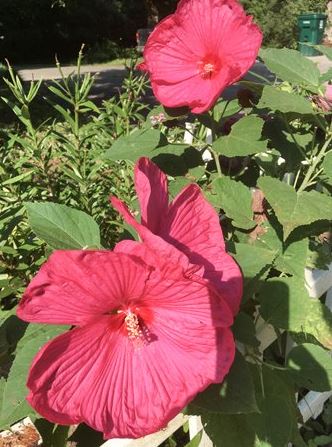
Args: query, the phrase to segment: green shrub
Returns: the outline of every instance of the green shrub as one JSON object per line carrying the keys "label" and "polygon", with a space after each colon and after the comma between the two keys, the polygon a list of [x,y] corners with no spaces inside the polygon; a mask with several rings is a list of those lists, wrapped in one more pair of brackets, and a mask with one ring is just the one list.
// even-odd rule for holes
{"label": "green shrub", "polygon": [[241,0],[246,10],[253,15],[256,21],[260,26],[264,35],[264,46],[296,48],[298,39],[297,19],[299,14],[309,12],[325,12],[327,8],[327,0]]}

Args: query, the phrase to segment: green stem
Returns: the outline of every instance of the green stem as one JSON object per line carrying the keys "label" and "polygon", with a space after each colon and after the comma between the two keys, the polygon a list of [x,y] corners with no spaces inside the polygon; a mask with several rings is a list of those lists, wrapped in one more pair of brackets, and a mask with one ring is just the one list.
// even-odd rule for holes
{"label": "green stem", "polygon": [[316,172],[315,173],[317,167],[321,162],[325,156],[328,151],[329,146],[332,140],[332,136],[330,136],[325,143],[320,151],[316,157],[316,159],[312,160],[312,164],[310,165],[308,170],[302,183],[298,190],[298,192],[304,191],[309,185],[312,185],[312,181],[317,177]]}
{"label": "green stem", "polygon": [[[213,142],[215,141],[217,134],[217,132],[215,124],[215,109],[212,109],[211,114],[211,122],[212,140],[211,151],[213,155],[216,165],[217,172],[219,177],[222,178],[223,176],[220,163],[218,151],[217,153],[213,148]],[[222,115],[221,120],[226,110],[228,103],[228,101],[223,111]]]}

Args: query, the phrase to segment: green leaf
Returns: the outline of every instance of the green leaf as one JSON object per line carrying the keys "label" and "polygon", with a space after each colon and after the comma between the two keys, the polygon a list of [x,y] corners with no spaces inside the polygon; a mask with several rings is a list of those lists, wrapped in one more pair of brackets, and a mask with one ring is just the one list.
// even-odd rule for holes
{"label": "green leaf", "polygon": [[247,314],[240,312],[237,316],[233,325],[232,330],[236,340],[239,342],[249,346],[258,347],[260,344],[256,337],[256,331],[254,322],[252,318]]}
{"label": "green leaf", "polygon": [[294,428],[297,424],[297,407],[295,401],[295,395],[278,374],[268,368],[258,369],[260,368],[253,368],[256,372],[256,395],[259,407],[260,413],[247,415],[247,419],[261,442],[265,442],[272,447],[283,447],[291,440]]}
{"label": "green leaf", "polygon": [[316,45],[315,48],[323,54],[330,60],[332,60],[332,48],[324,45]]}
{"label": "green leaf", "polygon": [[332,80],[332,68],[329,68],[327,71],[320,76],[320,84],[324,84],[324,83]]}
{"label": "green leaf", "polygon": [[191,404],[204,410],[214,413],[237,414],[244,414],[258,412],[253,381],[249,367],[247,363],[239,352],[236,352],[235,360],[228,375],[222,384],[215,384],[211,385],[194,399]]}
{"label": "green leaf", "polygon": [[257,224],[253,221],[252,198],[250,190],[243,183],[232,180],[229,177],[218,178],[211,183],[211,191],[208,195],[208,198],[215,207],[223,208],[228,218],[233,219],[233,225],[240,228],[249,229],[253,228]]}
{"label": "green leaf", "polygon": [[314,112],[311,102],[299,95],[280,90],[274,87],[270,86],[264,86],[263,93],[257,106],[259,108],[267,108],[273,110],[277,110],[284,113],[292,112],[298,114],[313,114]]}
{"label": "green leaf", "polygon": [[332,180],[332,152],[330,152],[326,155],[325,156],[323,162],[323,168],[325,173],[330,180]]}
{"label": "green leaf", "polygon": [[314,62],[305,57],[298,51],[291,49],[284,48],[280,49],[272,48],[260,49],[260,56],[269,70],[277,75],[282,80],[297,84],[306,84],[304,85],[319,87],[319,82],[320,74],[319,70]]}
{"label": "green leaf", "polygon": [[299,241],[296,241],[286,246],[282,252],[276,257],[275,262],[275,267],[282,272],[286,273],[291,274],[300,278],[304,278],[304,269],[305,269],[308,251],[308,239],[304,239]]}
{"label": "green leaf", "polygon": [[259,298],[261,304],[260,311],[263,318],[269,323],[277,327],[291,331],[313,335],[319,342],[327,348],[332,349],[332,314],[327,307],[318,300],[314,300],[309,297],[303,281],[301,281],[295,277],[291,278],[274,278],[265,282],[261,288]]}
{"label": "green leaf", "polygon": [[330,353],[317,345],[307,343],[295,347],[291,350],[288,356],[287,363],[290,373],[296,384],[307,389],[317,391],[330,391],[332,388],[332,361]]}
{"label": "green leaf", "polygon": [[33,411],[26,401],[25,398],[28,393],[26,386],[26,382],[29,370],[32,360],[42,346],[51,339],[67,330],[67,326],[41,325],[29,325],[24,335],[19,342],[17,346],[17,353],[12,366],[7,380],[2,379],[0,383],[0,399],[1,403],[0,410],[0,428],[5,428],[28,415],[33,413]]}
{"label": "green leaf", "polygon": [[217,152],[228,157],[245,156],[258,153],[263,152],[267,149],[267,141],[261,141],[262,131],[264,122],[261,118],[251,115],[242,118],[232,126],[231,132],[229,135],[218,138],[213,144],[213,149]]}
{"label": "green leaf", "polygon": [[205,430],[213,443],[214,447],[259,447],[258,441],[255,434],[254,430],[251,426],[245,415],[231,415],[206,413],[208,414],[202,416],[202,422]]}
{"label": "green leaf", "polygon": [[109,150],[105,154],[105,158],[116,161],[117,160],[129,160],[134,161],[143,156],[150,156],[152,152],[158,145],[160,141],[160,132],[155,129],[144,129],[142,130],[137,130],[128,136],[123,136],[117,139]]}
{"label": "green leaf", "polygon": [[196,435],[189,443],[187,443],[185,447],[200,447],[200,443],[202,438],[203,432],[201,429]]}
{"label": "green leaf", "polygon": [[305,191],[297,193],[293,187],[276,179],[269,177],[261,177],[258,182],[259,187],[261,188],[266,198],[275,212],[276,216],[283,227],[285,240],[290,235],[295,228],[305,225],[309,225],[320,220],[332,220],[332,198],[315,191],[305,192]]}
{"label": "green leaf", "polygon": [[49,244],[53,249],[71,249],[94,248],[100,248],[100,232],[97,224],[92,217],[81,211],[67,207],[68,206],[52,203],[35,202],[25,204],[28,214],[29,222],[30,226],[37,236]]}
{"label": "green leaf", "polygon": [[269,270],[272,266],[275,255],[271,250],[267,250],[263,248],[252,245],[241,243],[236,244],[236,253],[234,257],[240,266],[244,277],[244,290],[247,292],[252,287],[255,280],[261,278],[265,272]]}

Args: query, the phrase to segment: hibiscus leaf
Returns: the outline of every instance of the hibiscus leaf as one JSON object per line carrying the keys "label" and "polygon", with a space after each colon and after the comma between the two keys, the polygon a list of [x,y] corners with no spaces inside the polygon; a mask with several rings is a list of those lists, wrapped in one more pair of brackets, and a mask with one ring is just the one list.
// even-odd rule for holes
{"label": "hibiscus leaf", "polygon": [[249,229],[253,228],[256,224],[253,219],[252,200],[252,196],[249,188],[242,183],[232,180],[226,176],[222,178],[219,178],[212,182],[211,186],[211,190],[208,195],[209,201],[216,207],[223,209],[228,218],[233,219],[233,225],[238,228]]}
{"label": "hibiscus leaf", "polygon": [[323,54],[330,60],[332,60],[332,48],[328,47],[324,45],[318,45],[314,47]]}
{"label": "hibiscus leaf", "polygon": [[329,152],[324,158],[323,162],[323,166],[324,172],[331,181],[332,179],[332,152]]}
{"label": "hibiscus leaf", "polygon": [[306,343],[295,347],[291,350],[288,356],[287,363],[290,374],[298,386],[308,388],[306,389],[317,391],[330,391],[332,388],[332,361],[329,352],[317,345]]}
{"label": "hibiscus leaf", "polygon": [[276,257],[275,262],[275,267],[282,272],[294,275],[299,277],[303,279],[304,275],[304,270],[306,265],[306,261],[308,252],[308,240],[306,237],[305,239],[298,241],[293,242],[285,246],[281,253]]}
{"label": "hibiscus leaf", "polygon": [[315,92],[319,86],[320,73],[315,63],[305,57],[299,52],[295,50],[283,48],[282,49],[270,48],[265,49],[261,49],[259,54],[270,71],[276,74],[282,80],[297,84],[303,84],[316,87]]}
{"label": "hibiscus leaf", "polygon": [[122,136],[115,141],[110,149],[106,151],[104,157],[113,161],[120,160],[129,160],[134,161],[143,156],[150,156],[152,151],[157,147],[160,141],[161,135],[159,131],[155,129],[143,129],[139,130],[135,130],[131,135]]}
{"label": "hibiscus leaf", "polygon": [[236,356],[230,371],[225,380],[222,384],[214,384],[209,386],[206,390],[201,393],[192,401],[191,405],[213,413],[238,414],[243,414],[257,412],[258,410],[256,401],[253,381],[249,367],[247,363],[239,352],[236,352]]}
{"label": "hibiscus leaf", "polygon": [[255,324],[252,318],[247,314],[241,311],[236,317],[235,321],[232,327],[233,332],[236,340],[239,342],[249,346],[258,347],[260,343],[256,337],[256,333]]}
{"label": "hibiscus leaf", "polygon": [[28,213],[29,223],[32,229],[39,238],[43,240],[54,249],[71,249],[94,248],[100,248],[100,231],[98,226],[91,216],[81,211],[60,204],[35,202],[36,203],[26,203],[25,205]]}
{"label": "hibiscus leaf", "polygon": [[259,447],[260,445],[254,431],[245,415],[236,415],[216,414],[208,413],[202,416],[202,422],[206,432],[212,441],[215,447],[233,447],[237,446],[246,447]]}
{"label": "hibiscus leaf", "polygon": [[284,239],[287,239],[294,229],[301,226],[308,225],[321,220],[332,220],[332,198],[316,191],[304,192],[297,192],[292,186],[271,177],[263,177],[259,179],[258,184],[274,211],[278,220],[282,224],[284,233]]}
{"label": "hibiscus leaf", "polygon": [[261,304],[260,311],[263,318],[269,323],[279,328],[300,333],[308,334],[313,336],[323,345],[327,348],[332,349],[332,314],[327,307],[318,300],[314,300],[310,298],[304,285],[304,281],[294,277],[292,278],[277,278],[266,281],[260,289],[259,298]]}
{"label": "hibiscus leaf", "polygon": [[311,102],[302,96],[296,94],[283,91],[271,86],[265,86],[261,97],[257,107],[261,109],[267,108],[273,110],[277,110],[284,113],[292,112],[298,114],[313,114],[314,112]]}
{"label": "hibiscus leaf", "polygon": [[185,447],[200,447],[201,440],[202,438],[203,432],[201,429],[189,443],[187,443]]}
{"label": "hibiscus leaf", "polygon": [[260,441],[272,447],[282,447],[290,441],[297,426],[297,416],[298,412],[295,400],[295,392],[281,377],[278,373],[268,368],[252,367],[253,375],[255,380],[256,392],[256,396],[260,412],[252,414],[246,416],[248,422],[255,432]]}
{"label": "hibiscus leaf", "polygon": [[263,152],[267,149],[267,141],[262,141],[261,139],[264,122],[262,119],[256,116],[251,115],[242,118],[232,126],[231,132],[229,135],[218,138],[213,144],[213,149],[217,152],[228,157],[245,156],[258,153]]}
{"label": "hibiscus leaf", "polygon": [[24,335],[17,345],[16,356],[10,369],[9,374],[7,379],[2,379],[0,383],[1,404],[0,411],[0,430],[8,426],[29,415],[34,414],[34,412],[25,399],[25,397],[28,393],[26,386],[26,382],[29,368],[34,357],[42,346],[52,338],[64,332],[68,328],[65,326],[43,325],[34,325],[29,325]]}
{"label": "hibiscus leaf", "polygon": [[242,271],[244,279],[244,300],[249,297],[258,290],[261,285],[262,280],[272,266],[276,254],[273,251],[253,245],[241,243],[235,245],[236,254],[234,256]]}

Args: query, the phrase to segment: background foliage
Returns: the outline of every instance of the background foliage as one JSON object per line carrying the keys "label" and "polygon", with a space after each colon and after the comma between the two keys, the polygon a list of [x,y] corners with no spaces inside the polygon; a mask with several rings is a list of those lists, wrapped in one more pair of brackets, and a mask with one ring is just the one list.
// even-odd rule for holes
{"label": "background foliage", "polygon": [[255,20],[260,26],[263,32],[264,38],[263,44],[267,46],[296,48],[298,39],[297,19],[300,13],[315,12],[326,13],[328,0],[240,0],[248,12],[254,16]]}
{"label": "background foliage", "polygon": [[[123,52],[123,48],[136,46],[136,30],[153,24],[175,10],[178,0],[28,0],[24,2],[20,0],[1,0],[0,5],[0,35],[4,35],[4,40],[0,40],[0,60],[6,57],[14,63],[26,63],[42,62],[53,63],[55,53],[63,60],[73,60],[83,42],[91,49],[89,60],[98,62],[110,60],[127,54]],[[326,12],[327,0],[241,0],[247,11],[252,14],[263,30],[264,36],[264,44],[268,46],[296,48],[297,36],[297,17],[302,12]]]}

